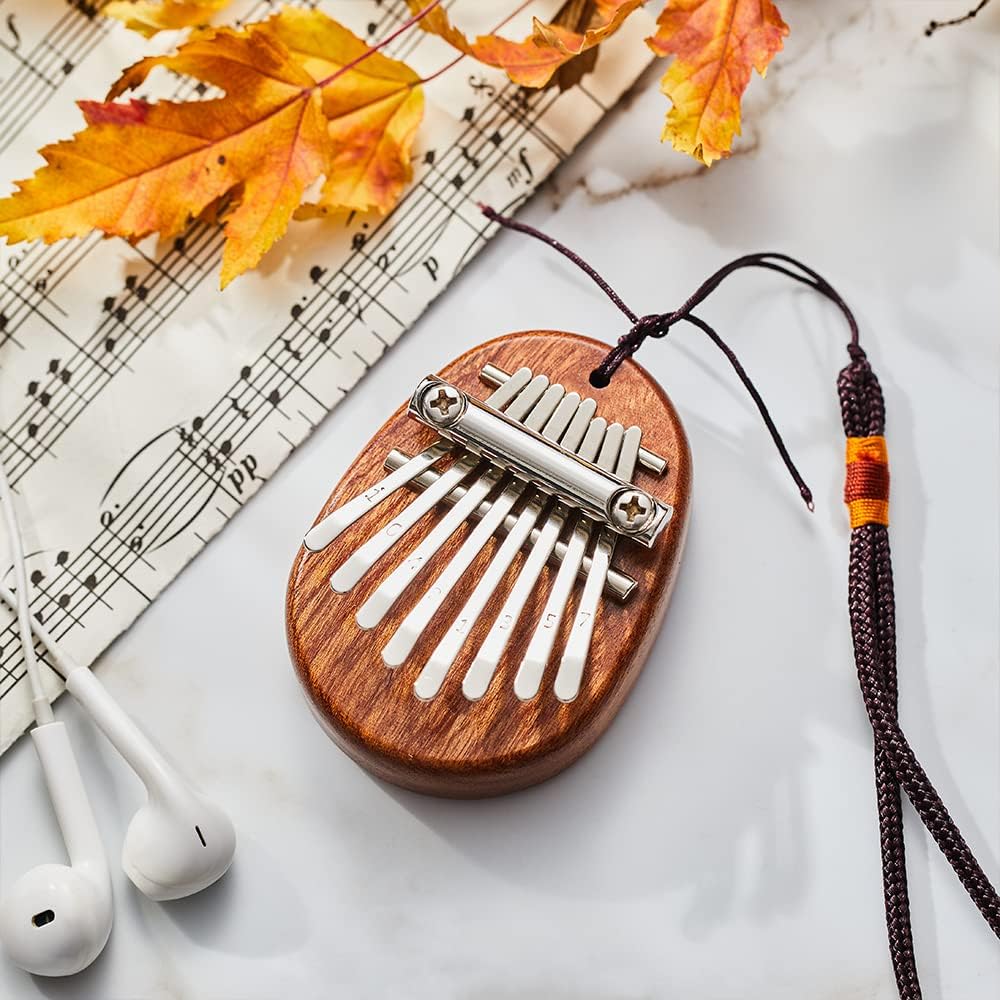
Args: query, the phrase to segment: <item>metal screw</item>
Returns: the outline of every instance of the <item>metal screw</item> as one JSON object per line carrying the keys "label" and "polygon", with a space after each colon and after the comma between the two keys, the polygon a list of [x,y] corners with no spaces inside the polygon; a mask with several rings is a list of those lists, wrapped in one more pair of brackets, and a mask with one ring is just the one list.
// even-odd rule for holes
{"label": "metal screw", "polygon": [[618,493],[612,500],[610,512],[611,519],[614,525],[627,533],[638,532],[647,524],[654,512],[654,506],[649,495],[637,489],[625,489]]}
{"label": "metal screw", "polygon": [[421,408],[425,416],[434,423],[442,425],[448,424],[458,417],[464,408],[464,400],[461,394],[451,386],[434,384],[427,388],[421,401]]}

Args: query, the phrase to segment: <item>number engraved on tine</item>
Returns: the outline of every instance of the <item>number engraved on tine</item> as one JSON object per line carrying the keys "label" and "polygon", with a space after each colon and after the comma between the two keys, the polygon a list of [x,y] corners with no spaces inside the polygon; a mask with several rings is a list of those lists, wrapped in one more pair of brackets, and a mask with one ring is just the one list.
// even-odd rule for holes
{"label": "number engraved on tine", "polygon": [[500,479],[500,472],[494,469],[486,472],[473,483],[465,495],[442,519],[406,560],[383,581],[356,614],[356,620],[362,628],[372,628],[377,625],[416,576],[420,569],[441,547],[464,522],[469,513],[481,502]]}

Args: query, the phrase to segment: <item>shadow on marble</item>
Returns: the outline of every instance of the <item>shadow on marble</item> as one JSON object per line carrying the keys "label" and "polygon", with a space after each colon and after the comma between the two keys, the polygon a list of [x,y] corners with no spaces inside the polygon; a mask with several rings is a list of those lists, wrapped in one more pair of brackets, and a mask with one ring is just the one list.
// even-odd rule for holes
{"label": "shadow on marble", "polygon": [[62,977],[53,977],[30,975],[30,981],[39,993],[53,1000],[67,1000],[83,996],[97,999],[112,996],[111,984],[114,980],[114,972],[118,959],[114,954],[116,947],[114,926],[107,944],[99,956],[90,966],[74,975]]}
{"label": "shadow on marble", "polygon": [[[242,829],[238,833],[238,849],[232,868],[219,882],[194,896],[156,905],[184,936],[201,947],[241,956],[254,957],[280,955],[297,950],[309,935],[308,914],[303,901],[268,851]],[[146,900],[138,900],[141,906],[146,907]]]}
{"label": "shadow on marble", "polygon": [[[683,183],[645,190],[642,195],[683,226],[702,229],[716,245],[737,254],[759,249],[780,249],[810,262],[855,301],[863,296],[851,294],[851,286],[877,278],[881,288],[907,288],[922,295],[928,288],[940,291],[956,284],[963,262],[963,246],[992,259],[996,248],[996,165],[956,174],[954,150],[969,146],[968,123],[959,117],[926,123],[899,134],[881,134],[875,151],[866,143],[847,150],[834,148],[818,127],[797,120],[795,145],[810,148],[813,158],[836,160],[837,169],[811,176],[808,199],[799,174],[783,176],[789,164],[769,166],[769,156],[739,158],[698,176],[698,197],[693,199],[689,185]],[[892,307],[900,313],[900,324],[914,344],[951,369],[958,363],[944,331],[950,317],[930,314],[897,297]],[[801,234],[791,233],[776,246],[760,246],[761,234],[773,231],[772,213],[804,207],[807,201],[823,207],[801,217]],[[957,214],[955,202],[969,199],[981,201],[984,210],[977,225],[964,225],[965,213]],[[878,341],[878,331],[866,328],[862,314],[863,338],[870,344]],[[831,257],[830,248],[854,247],[852,256]],[[990,152],[982,147],[968,155],[988,164]],[[763,171],[775,169],[774,185]],[[668,301],[653,306],[666,310],[672,304]],[[953,239],[940,239],[941,234],[953,233]],[[907,163],[905,175],[898,168]]]}

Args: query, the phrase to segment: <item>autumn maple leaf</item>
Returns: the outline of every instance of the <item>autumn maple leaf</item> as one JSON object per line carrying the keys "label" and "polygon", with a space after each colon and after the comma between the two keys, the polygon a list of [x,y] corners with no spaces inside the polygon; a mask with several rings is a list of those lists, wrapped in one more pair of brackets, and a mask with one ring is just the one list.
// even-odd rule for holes
{"label": "autumn maple leaf", "polygon": [[[104,102],[79,102],[88,127],[69,140],[42,149],[47,164],[0,204],[0,235],[12,242],[29,239],[56,240],[97,230],[135,240],[151,233],[173,236],[227,195],[233,201],[224,218],[225,238],[221,275],[222,286],[255,264],[285,231],[307,188],[325,174],[317,209],[390,209],[410,175],[410,146],[424,109],[418,78],[409,68],[378,53],[322,12],[287,9],[269,20],[243,28],[201,32],[172,54],[146,58],[125,71]],[[112,100],[142,82],[154,67],[163,67],[223,89],[223,97],[185,103]]]}
{"label": "autumn maple leaf", "polygon": [[781,50],[789,29],[771,0],[670,0],[658,19],[658,30],[647,42],[656,55],[675,57],[661,81],[661,90],[673,103],[661,137],[707,165],[729,155],[734,136],[740,134],[740,102],[754,68],[763,77],[772,58]]}
{"label": "autumn maple leaf", "polygon": [[[445,11],[439,7],[426,14],[420,22],[422,28],[443,38],[460,51],[485,64],[505,70],[512,82],[525,87],[538,88],[546,86],[558,70],[570,61],[600,44],[616,32],[633,12],[643,6],[646,0],[593,0],[589,24],[585,31],[577,31],[558,23],[544,23],[535,17],[532,34],[522,41],[514,41],[495,34],[480,35],[473,41],[451,23]],[[408,0],[410,9],[417,12],[423,5],[421,0]]]}
{"label": "autumn maple leaf", "polygon": [[[255,265],[285,232],[290,220],[343,210],[388,212],[412,177],[411,148],[425,109],[422,81],[411,69],[378,50],[417,23],[477,60],[502,69],[521,87],[569,86],[592,68],[596,47],[616,33],[644,0],[565,0],[550,24],[534,19],[531,36],[516,42],[492,32],[472,40],[450,22],[439,0],[407,0],[415,14],[373,49],[321,11],[286,8],[266,21],[240,28],[198,29],[172,54],[147,57],[127,69],[103,102],[80,101],[86,127],[72,138],[40,150],[47,163],[0,203],[0,235],[12,243],[36,238],[49,242],[98,230],[134,241],[154,233],[170,238],[198,218],[219,219],[225,229],[221,285]],[[669,0],[648,43],[656,54],[674,58],[661,84],[673,103],[662,137],[706,164],[728,154],[740,126],[740,100],[754,68],[762,75],[788,32],[772,0]],[[225,6],[226,0],[114,0],[101,8],[146,34],[198,22]],[[218,87],[223,96],[186,102],[119,100],[158,67]],[[318,188],[317,201],[302,205],[305,191]]]}

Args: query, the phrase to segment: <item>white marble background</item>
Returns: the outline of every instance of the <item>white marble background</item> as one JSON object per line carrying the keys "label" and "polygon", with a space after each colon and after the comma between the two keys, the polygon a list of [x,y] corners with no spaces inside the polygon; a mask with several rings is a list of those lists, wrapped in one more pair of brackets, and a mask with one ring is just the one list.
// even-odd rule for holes
{"label": "white marble background", "polygon": [[[615,312],[586,280],[541,246],[503,234],[100,664],[105,683],[232,812],[242,837],[234,871],[200,898],[161,906],[144,900],[116,873],[117,924],[106,952],[88,972],[63,982],[32,979],[0,963],[0,996],[108,1000],[256,1000],[350,997],[354,1000],[673,1000],[888,1000],[895,996],[884,936],[869,732],[854,674],[845,608],[847,524],[840,500],[843,445],[834,385],[847,335],[832,307],[768,274],[738,276],[700,311],[729,337],[760,386],[817,496],[817,514],[806,514],[749,402],[714,348],[685,328],[642,352],[684,416],[696,458],[695,514],[679,587],[643,678],[611,730],[583,761],[546,786],[499,800],[463,804],[423,798],[378,784],[339,753],[310,718],[287,661],[281,617],[285,576],[300,537],[335,479],[416,378],[477,342],[510,329],[553,326],[613,339],[623,330]],[[830,277],[855,307],[887,397],[894,494],[893,526],[900,636],[901,716],[912,743],[990,875],[1000,879],[1000,680],[998,676],[998,160],[1000,3],[973,24],[924,39],[925,22],[962,11],[970,0],[782,0],[793,33],[766,81],[753,80],[737,155],[706,173],[655,141],[664,107],[652,73],[524,213],[601,266],[638,311],[669,308],[723,261],[754,248],[794,253]],[[1000,989],[1000,948],[911,812],[906,817],[917,955],[927,998],[993,1000]],[[62,851],[29,743],[21,741],[0,767],[2,884]],[[57,713],[69,723],[108,845],[118,845],[142,787],[65,699]]]}

